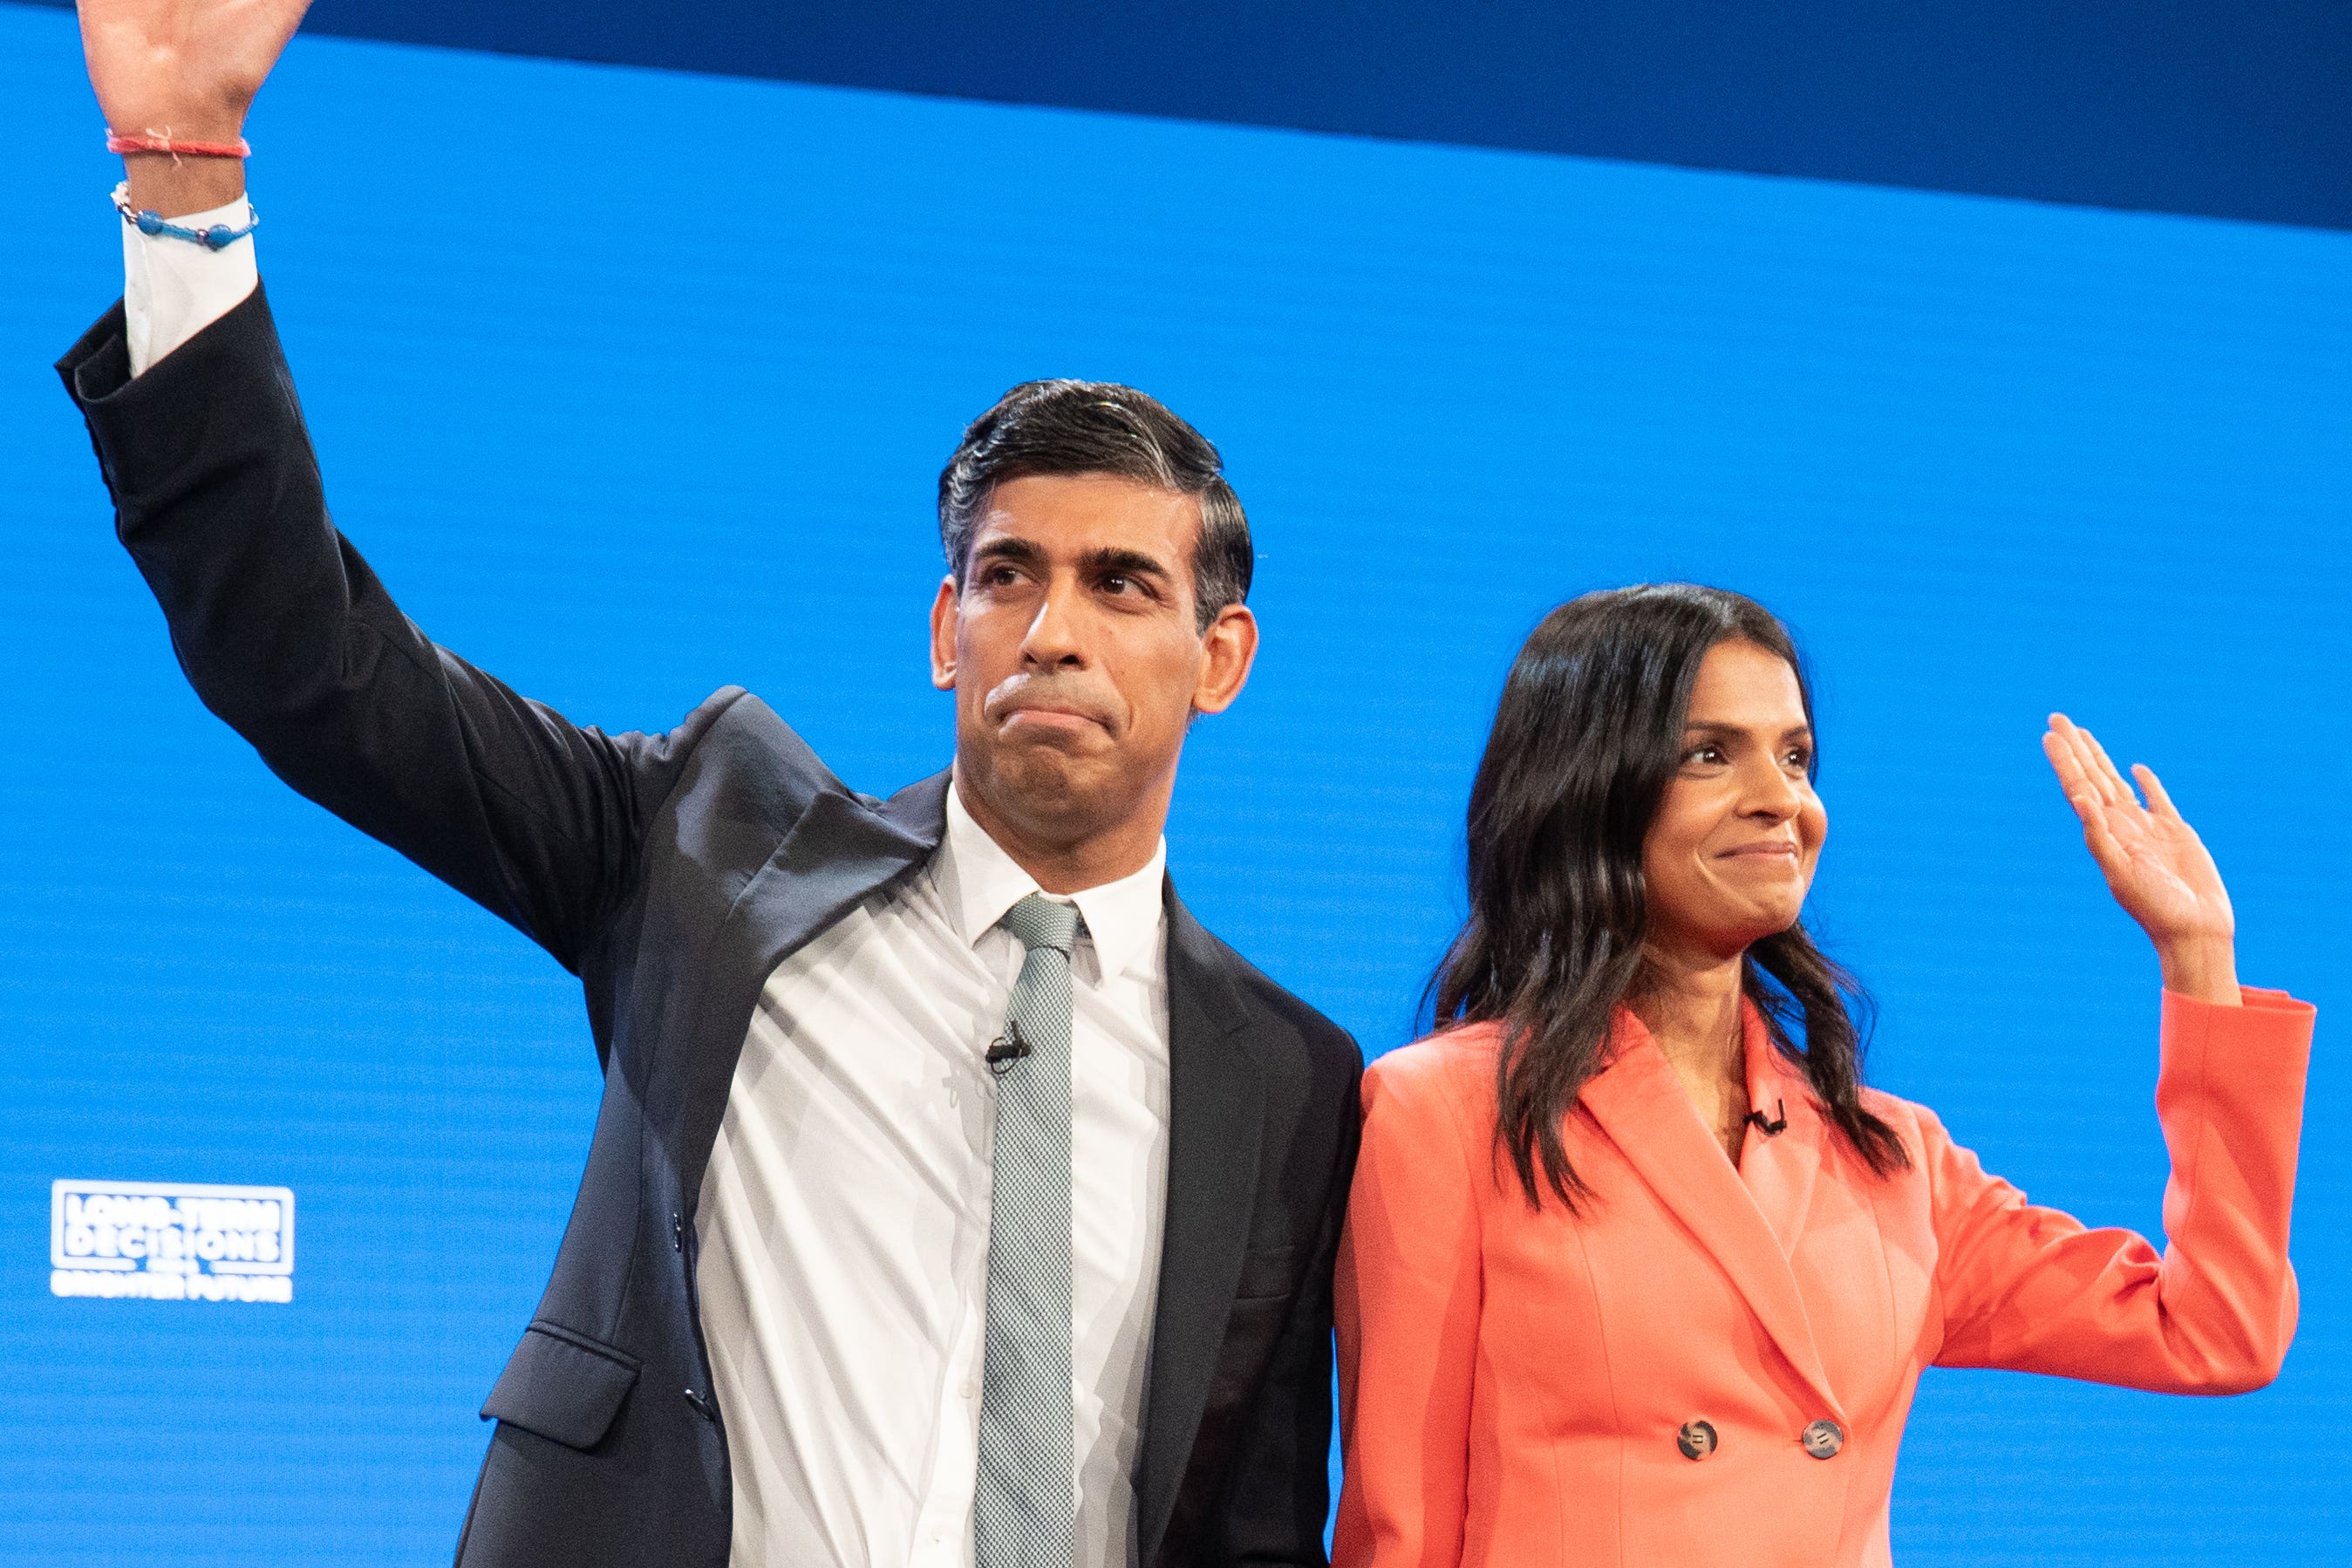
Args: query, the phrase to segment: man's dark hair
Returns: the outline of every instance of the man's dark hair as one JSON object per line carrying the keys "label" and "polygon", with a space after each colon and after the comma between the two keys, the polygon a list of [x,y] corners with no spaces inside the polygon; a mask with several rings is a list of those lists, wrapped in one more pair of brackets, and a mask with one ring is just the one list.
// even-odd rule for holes
{"label": "man's dark hair", "polygon": [[1196,498],[1202,520],[1192,563],[1198,631],[1204,633],[1225,605],[1245,602],[1253,576],[1254,552],[1244,510],[1223,475],[1221,457],[1212,443],[1156,399],[1124,384],[1061,379],[1026,382],[1012,388],[970,426],[939,480],[939,520],[943,553],[959,585],[963,582],[976,524],[995,486],[1023,477],[1108,474]]}

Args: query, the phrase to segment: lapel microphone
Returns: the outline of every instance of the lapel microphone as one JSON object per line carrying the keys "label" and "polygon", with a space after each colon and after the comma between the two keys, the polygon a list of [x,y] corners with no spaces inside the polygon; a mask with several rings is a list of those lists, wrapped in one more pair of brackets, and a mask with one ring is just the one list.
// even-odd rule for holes
{"label": "lapel microphone", "polygon": [[1022,1038],[1016,1019],[1008,1018],[1003,1034],[990,1043],[985,1050],[983,1058],[992,1074],[1001,1078],[1018,1061],[1029,1056],[1032,1049],[1028,1042]]}
{"label": "lapel microphone", "polygon": [[[1769,1120],[1761,1111],[1752,1110],[1746,1119],[1766,1136],[1777,1136],[1785,1130],[1788,1124],[1784,1101],[1776,1099],[1776,1117]],[[994,1060],[992,1052],[990,1060]]]}

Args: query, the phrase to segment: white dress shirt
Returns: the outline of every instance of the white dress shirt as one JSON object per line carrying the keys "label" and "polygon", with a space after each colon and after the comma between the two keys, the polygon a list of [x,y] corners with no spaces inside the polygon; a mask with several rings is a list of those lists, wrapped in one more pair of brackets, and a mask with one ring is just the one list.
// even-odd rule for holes
{"label": "white dress shirt", "polygon": [[[876,895],[780,966],[766,983],[737,1068],[698,1208],[700,1313],[734,1472],[733,1568],[961,1568],[970,1563],[983,1361],[994,1082],[982,1055],[1002,1028],[1024,952],[997,921],[1038,885],[973,822],[950,789],[946,839],[921,873]],[[1073,896],[1087,927],[1073,955],[1073,1380],[1077,1562],[1081,1568],[1122,1568],[1133,1560],[1132,1487],[1164,1221],[1169,1089],[1161,847],[1150,865],[1123,879]]]}
{"label": "white dress shirt", "polygon": [[[971,818],[950,788],[945,839],[922,871],[874,896],[775,970],[751,1017],[704,1183],[698,1218],[699,1310],[730,1454],[734,1495],[730,1568],[970,1568],[982,1372],[995,1082],[982,1056],[1002,1029],[1024,952],[996,921],[1038,885]],[[1072,895],[1087,927],[1073,954],[1073,1393],[1077,1568],[1125,1568],[1134,1561],[1133,1482],[1164,1225],[1170,1096],[1162,842],[1147,866],[1123,879]],[[217,251],[124,225],[126,341],[136,376],[245,300],[258,281],[251,237]],[[165,216],[186,227],[249,222],[244,198],[207,213]]]}

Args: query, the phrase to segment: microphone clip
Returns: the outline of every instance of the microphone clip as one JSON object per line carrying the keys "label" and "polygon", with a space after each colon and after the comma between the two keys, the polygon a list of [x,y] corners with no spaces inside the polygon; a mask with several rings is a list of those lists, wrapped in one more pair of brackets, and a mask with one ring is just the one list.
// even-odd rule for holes
{"label": "microphone clip", "polygon": [[1009,1071],[1013,1065],[1030,1055],[1033,1047],[1021,1036],[1016,1019],[1007,1018],[1003,1034],[990,1043],[984,1052],[983,1058],[992,1075],[1002,1078]]}
{"label": "microphone clip", "polygon": [[1768,1119],[1760,1110],[1751,1110],[1746,1120],[1753,1125],[1767,1137],[1776,1136],[1785,1131],[1788,1124],[1784,1101],[1776,1099],[1776,1116]]}

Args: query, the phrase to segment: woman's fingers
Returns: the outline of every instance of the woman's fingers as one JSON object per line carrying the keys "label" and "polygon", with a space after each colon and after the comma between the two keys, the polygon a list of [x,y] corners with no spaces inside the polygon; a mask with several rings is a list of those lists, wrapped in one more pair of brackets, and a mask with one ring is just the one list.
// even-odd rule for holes
{"label": "woman's fingers", "polygon": [[2085,729],[2078,729],[2077,732],[2088,749],[2098,776],[2104,784],[2109,799],[2116,805],[2140,805],[2139,798],[2120,773],[2093,733]]}
{"label": "woman's fingers", "polygon": [[2105,797],[2105,790],[2101,790],[2070,736],[2053,726],[2042,732],[2042,754],[2051,759],[2051,771],[2058,774],[2058,787],[2065,791],[2066,803],[2074,807],[2074,815],[2087,819]]}
{"label": "woman's fingers", "polygon": [[2053,713],[2042,740],[2044,752],[2083,826],[2085,847],[2110,879],[2127,870],[2130,856],[2119,835],[2137,830],[2142,819],[2138,798],[2125,786],[2094,738],[2062,714]]}
{"label": "woman's fingers", "polygon": [[2084,847],[2113,887],[2118,876],[2127,868],[2130,857],[2116,837],[2111,816],[2115,808],[2097,796],[2087,792],[2071,798],[2082,825]]}
{"label": "woman's fingers", "polygon": [[2067,736],[2057,726],[2064,722],[2063,715],[2052,715],[2052,726],[2042,736],[2042,748],[2071,805],[2087,822],[2103,795],[2087,773],[2083,759]]}
{"label": "woman's fingers", "polygon": [[2154,771],[2145,764],[2134,764],[2133,773],[2148,802],[2151,812],[2176,823],[2182,823],[2183,819]]}
{"label": "woman's fingers", "polygon": [[2140,796],[2117,769],[2095,734],[2059,713],[2051,715],[2052,729],[2063,738],[2080,760],[2082,768],[2103,799],[2111,805],[2138,808],[2143,805]]}
{"label": "woman's fingers", "polygon": [[2104,802],[2110,795],[2098,774],[2095,756],[2083,742],[2082,732],[2063,713],[2052,713],[2044,748],[2059,769],[2071,795],[2080,791]]}
{"label": "woman's fingers", "polygon": [[2117,879],[2128,868],[2129,856],[2110,829],[2105,807],[2099,807],[2084,817],[2084,839],[2086,847],[2108,880],[2111,890],[2118,886]]}

